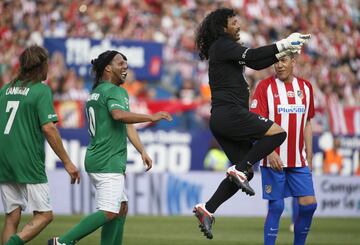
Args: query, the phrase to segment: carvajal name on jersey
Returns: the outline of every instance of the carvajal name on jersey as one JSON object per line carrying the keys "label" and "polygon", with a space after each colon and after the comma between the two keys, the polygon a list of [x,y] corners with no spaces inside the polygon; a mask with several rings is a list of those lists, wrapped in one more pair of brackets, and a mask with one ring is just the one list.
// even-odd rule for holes
{"label": "carvajal name on jersey", "polygon": [[9,87],[6,91],[6,95],[20,95],[27,96],[28,93],[30,89],[26,87]]}
{"label": "carvajal name on jersey", "polygon": [[294,104],[290,105],[279,105],[277,106],[277,110],[278,114],[286,113],[293,114],[302,113],[300,114],[305,113],[305,106],[303,105],[297,105]]}
{"label": "carvajal name on jersey", "polygon": [[94,93],[90,94],[90,95],[88,99],[88,101],[95,100],[93,101],[97,101],[99,98],[100,94],[98,93]]}

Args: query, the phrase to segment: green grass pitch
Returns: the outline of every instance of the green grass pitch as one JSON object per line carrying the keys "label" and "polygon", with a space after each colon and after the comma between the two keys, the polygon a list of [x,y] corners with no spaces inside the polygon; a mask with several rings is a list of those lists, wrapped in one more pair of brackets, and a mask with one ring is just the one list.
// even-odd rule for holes
{"label": "green grass pitch", "polygon": [[[179,217],[175,216],[171,217],[145,216],[129,216],[126,222],[124,240],[123,245],[220,245],[233,245],[237,244],[256,245],[262,245],[263,235],[262,231],[264,218],[240,218],[218,217],[213,228],[214,240],[209,240],[205,239],[200,232],[197,226],[197,222],[194,217]],[[315,218],[307,242],[310,245],[360,245],[360,218]],[[50,225],[37,237],[32,241],[26,244],[35,245],[46,245],[49,238],[55,235],[59,235],[70,228],[80,220],[81,216],[59,216],[58,214]],[[285,245],[292,244],[293,234],[288,229],[290,222],[290,218],[283,218],[280,225],[280,229],[277,241],[277,245]],[[100,234],[99,230],[81,240],[78,244],[91,245],[99,245]],[[20,227],[29,220],[29,216],[25,216]],[[2,225],[4,224],[4,216],[0,216],[0,220]]]}

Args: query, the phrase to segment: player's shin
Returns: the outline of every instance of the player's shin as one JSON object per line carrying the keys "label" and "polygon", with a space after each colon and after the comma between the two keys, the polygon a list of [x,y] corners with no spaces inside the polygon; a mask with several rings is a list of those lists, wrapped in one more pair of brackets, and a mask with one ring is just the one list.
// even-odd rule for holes
{"label": "player's shin", "polygon": [[279,226],[279,221],[282,213],[284,209],[284,201],[285,200],[282,199],[278,200],[269,200],[269,204],[268,213],[265,221],[264,228],[264,245],[274,245],[277,237]]}
{"label": "player's shin", "polygon": [[121,216],[123,217],[118,217],[111,221],[103,225],[101,233],[101,245],[122,245],[124,227],[126,218],[126,216]]}
{"label": "player's shin", "polygon": [[111,221],[103,225],[101,233],[101,245],[120,245],[122,244],[124,228],[128,207],[127,202],[122,202],[120,210],[119,216],[115,218]]}
{"label": "player's shin", "polygon": [[304,245],[311,225],[313,216],[317,206],[317,202],[309,205],[300,205],[299,203],[299,212],[298,217],[295,223],[294,230],[294,245]]}
{"label": "player's shin", "polygon": [[21,239],[17,234],[15,234],[11,236],[10,239],[3,245],[22,245],[26,243],[22,240]]}
{"label": "player's shin", "polygon": [[74,241],[77,241],[96,230],[97,229],[108,221],[104,212],[102,211],[98,211],[96,212],[91,214],[85,217],[81,220],[79,224],[74,227],[65,234],[59,237],[59,241],[62,243],[69,244],[73,244]]}

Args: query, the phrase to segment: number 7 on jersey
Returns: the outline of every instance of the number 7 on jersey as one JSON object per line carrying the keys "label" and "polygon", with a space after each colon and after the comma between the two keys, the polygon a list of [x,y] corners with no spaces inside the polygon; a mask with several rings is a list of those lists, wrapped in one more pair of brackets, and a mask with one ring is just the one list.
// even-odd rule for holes
{"label": "number 7 on jersey", "polygon": [[7,104],[6,108],[6,112],[10,112],[10,115],[4,131],[4,134],[9,134],[13,123],[15,118],[16,113],[19,106],[19,101],[8,101]]}

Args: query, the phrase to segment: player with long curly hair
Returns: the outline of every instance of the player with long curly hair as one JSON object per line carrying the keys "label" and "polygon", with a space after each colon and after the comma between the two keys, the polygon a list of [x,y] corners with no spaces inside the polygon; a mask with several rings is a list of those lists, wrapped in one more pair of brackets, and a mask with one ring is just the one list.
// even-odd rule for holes
{"label": "player with long curly hair", "polygon": [[227,176],[221,183],[209,201],[204,204],[197,204],[194,208],[194,212],[199,221],[201,230],[207,238],[212,239],[212,232],[213,214],[220,205],[231,197],[240,189],[250,196],[256,194],[249,184],[249,182],[253,175],[252,166],[261,159],[265,157],[281,144],[286,138],[286,132],[278,125],[272,121],[249,111],[249,86],[244,76],[245,66],[258,70],[266,68],[277,62],[279,58],[286,54],[299,52],[303,44],[309,39],[311,35],[303,35],[299,33],[293,33],[288,37],[273,44],[252,49],[243,46],[240,41],[240,21],[234,10],[225,8],[220,8],[208,14],[199,26],[196,35],[196,45],[199,51],[200,59],[209,61],[209,82],[212,95],[210,125],[210,129],[233,165],[227,171]]}

